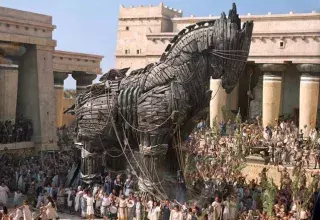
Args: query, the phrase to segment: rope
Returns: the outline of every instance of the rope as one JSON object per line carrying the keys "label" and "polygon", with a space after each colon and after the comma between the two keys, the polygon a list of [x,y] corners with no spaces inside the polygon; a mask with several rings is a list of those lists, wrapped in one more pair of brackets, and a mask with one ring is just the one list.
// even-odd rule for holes
{"label": "rope", "polygon": [[133,129],[139,132],[143,133],[147,133],[155,130],[162,126],[170,119],[174,112],[172,112],[164,122],[152,129],[146,130],[141,130],[135,127],[129,123],[121,113],[119,110],[118,112],[125,122]]}
{"label": "rope", "polygon": [[[109,122],[109,119],[111,119],[111,122],[117,137],[117,139],[122,150],[122,153],[125,157],[132,170],[135,171],[135,173],[133,173],[137,176],[138,180],[139,178],[136,174],[136,172],[135,170],[130,162],[130,161],[125,153],[126,145],[123,147],[120,139],[119,136],[114,120],[111,114],[111,111],[109,103],[107,103],[109,114],[111,117],[108,118],[108,122],[107,123]],[[140,170],[145,177],[147,177],[147,176],[143,171],[135,157],[129,145],[128,140],[127,142],[128,146],[132,155],[138,166]],[[101,143],[103,147],[104,147],[102,143],[101,137],[99,135],[100,141]],[[152,194],[154,193],[148,191],[150,191],[150,190],[147,191]],[[108,98],[109,96],[109,89],[108,91]],[[122,114],[118,111],[121,115],[124,118]],[[125,119],[124,120],[130,125]],[[155,186],[154,188],[157,190]],[[168,120],[167,118],[166,122]],[[149,188],[147,187],[146,187],[147,189]],[[161,191],[160,194],[162,194]],[[105,93],[106,95],[106,90]],[[127,139],[125,136],[126,139],[127,141]],[[124,134],[125,135],[125,131]]]}
{"label": "rope", "polygon": [[[126,142],[125,142],[128,146],[129,144],[129,148],[133,158],[137,164],[138,167],[142,173],[147,179],[150,183],[151,182],[150,179],[152,180],[154,178],[152,178],[150,173],[149,173],[147,168],[145,164],[145,168],[146,172],[148,175],[148,177],[140,166],[139,163],[134,155],[134,153],[133,153],[128,141],[127,137],[126,137],[124,128],[123,127],[123,131],[125,138]],[[165,197],[162,192],[156,187],[153,188],[157,191],[158,191],[159,194],[165,198],[169,198],[165,195]]]}
{"label": "rope", "polygon": [[[104,152],[108,155],[113,158],[116,158],[121,156],[125,153],[124,152],[120,153],[120,154],[115,156],[108,153],[108,152],[103,144],[102,140],[101,139],[100,134],[99,136],[100,142],[103,147],[105,151]],[[125,147],[126,149],[126,146]]]}
{"label": "rope", "polygon": [[[121,142],[116,126],[114,121],[112,117],[111,122],[112,123],[116,136],[121,148],[122,148],[122,149],[124,153],[124,149]],[[132,170],[135,170],[130,162],[130,161],[125,153],[124,154],[128,163]],[[160,200],[162,200],[161,198],[154,194],[148,190],[149,193],[153,195],[157,198],[159,199],[160,198]],[[134,175],[139,179],[139,178],[136,173],[135,171]]]}

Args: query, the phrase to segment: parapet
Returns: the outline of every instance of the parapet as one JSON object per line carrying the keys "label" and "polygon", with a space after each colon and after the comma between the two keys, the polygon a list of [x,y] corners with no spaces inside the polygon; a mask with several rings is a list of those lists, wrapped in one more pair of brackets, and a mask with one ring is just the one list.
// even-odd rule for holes
{"label": "parapet", "polygon": [[174,9],[164,5],[165,4],[161,3],[158,5],[154,6],[150,4],[148,5],[132,6],[126,7],[122,5],[120,5],[119,15],[119,19],[133,19],[138,18],[136,19],[146,18],[150,18],[148,19],[163,17],[171,19],[170,18],[183,17],[183,13],[182,10]]}

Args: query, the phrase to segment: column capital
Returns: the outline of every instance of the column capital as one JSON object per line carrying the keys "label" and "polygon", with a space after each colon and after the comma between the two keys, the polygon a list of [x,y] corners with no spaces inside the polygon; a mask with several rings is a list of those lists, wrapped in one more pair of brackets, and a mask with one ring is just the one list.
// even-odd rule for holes
{"label": "column capital", "polygon": [[85,72],[75,72],[75,70],[72,74],[72,77],[77,81],[77,85],[81,85],[83,86],[90,85],[92,82],[97,76],[96,74],[89,74]]}
{"label": "column capital", "polygon": [[54,71],[54,84],[55,88],[63,88],[64,82],[64,80],[68,77],[68,73],[62,72],[58,72]]}
{"label": "column capital", "polygon": [[296,67],[299,72],[310,74],[315,73],[319,73],[320,75],[320,64],[297,64]]}
{"label": "column capital", "polygon": [[276,73],[282,72],[286,70],[287,66],[286,64],[260,64],[259,67],[261,71],[265,72],[269,72],[273,74]]}

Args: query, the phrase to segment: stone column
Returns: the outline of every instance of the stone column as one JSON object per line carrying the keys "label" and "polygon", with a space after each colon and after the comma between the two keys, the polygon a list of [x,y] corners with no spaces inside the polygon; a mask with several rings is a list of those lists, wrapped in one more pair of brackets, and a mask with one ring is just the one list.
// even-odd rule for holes
{"label": "stone column", "polygon": [[76,85],[77,95],[81,94],[82,93],[86,92],[87,89],[86,89],[88,85],[92,84],[92,82],[96,77],[98,75],[94,74],[90,74],[83,72],[73,72],[72,76],[76,81]]}
{"label": "stone column", "polygon": [[17,114],[18,116],[22,114],[26,117],[32,120],[33,126],[33,134],[32,141],[35,142],[37,151],[44,150],[54,150],[58,149],[56,143],[57,139],[56,122],[56,106],[54,86],[53,67],[52,59],[53,55],[54,47],[50,46],[27,45],[27,52],[20,58],[19,69],[18,89],[17,110]]}
{"label": "stone column", "polygon": [[315,128],[316,124],[318,106],[319,88],[320,65],[314,64],[297,64],[297,68],[302,74],[300,81],[299,114],[299,128],[302,129],[305,137],[308,137],[310,129]]}
{"label": "stone column", "polygon": [[18,88],[18,65],[10,64],[0,64],[0,120],[16,119],[16,116],[17,94]]}
{"label": "stone column", "polygon": [[56,126],[58,127],[62,127],[63,125],[63,107],[64,89],[64,81],[68,76],[68,74],[63,72],[54,72],[54,83],[56,102],[56,109],[57,115]]}
{"label": "stone column", "polygon": [[210,127],[213,127],[214,120],[215,121],[218,123],[223,119],[222,107],[226,105],[227,94],[222,86],[221,79],[210,79],[210,89],[212,92],[212,97],[210,101]]}
{"label": "stone column", "polygon": [[239,92],[239,82],[238,82],[230,94],[227,94],[227,101],[228,109],[231,110],[238,110],[238,106]]}
{"label": "stone column", "polygon": [[274,126],[277,124],[276,119],[277,121],[279,116],[280,110],[281,99],[282,93],[282,72],[285,70],[286,66],[281,64],[264,64],[259,67],[264,72],[263,81],[263,91],[262,108],[263,126],[265,127],[269,125]]}

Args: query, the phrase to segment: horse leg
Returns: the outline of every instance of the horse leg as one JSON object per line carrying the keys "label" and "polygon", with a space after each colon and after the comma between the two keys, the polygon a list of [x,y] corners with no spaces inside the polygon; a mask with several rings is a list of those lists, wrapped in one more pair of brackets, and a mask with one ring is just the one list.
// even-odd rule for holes
{"label": "horse leg", "polygon": [[138,126],[140,135],[139,139],[140,143],[139,149],[140,153],[142,171],[141,176],[143,178],[139,178],[139,188],[143,191],[151,191],[158,187],[163,178],[163,165],[164,157],[167,152],[168,144],[171,139],[173,131],[169,122],[171,118],[171,113],[169,112],[170,86],[165,87],[157,87],[144,94],[138,98],[137,112],[138,120]]}

